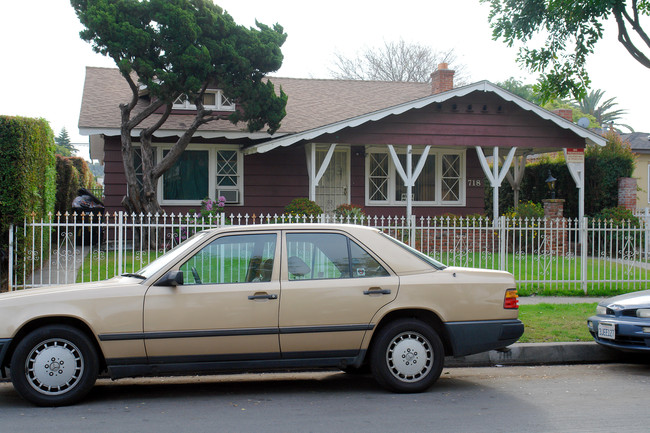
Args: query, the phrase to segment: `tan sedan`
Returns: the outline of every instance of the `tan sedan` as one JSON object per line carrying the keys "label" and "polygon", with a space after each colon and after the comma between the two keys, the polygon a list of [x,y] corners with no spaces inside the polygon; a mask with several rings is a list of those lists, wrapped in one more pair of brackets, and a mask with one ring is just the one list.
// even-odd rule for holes
{"label": "tan sedan", "polygon": [[441,374],[445,355],[461,356],[504,347],[515,342],[523,334],[523,325],[518,319],[518,303],[513,276],[506,272],[447,267],[375,229],[350,225],[291,224],[236,227],[202,231],[134,274],[127,274],[102,282],[24,290],[0,295],[0,370],[4,376],[8,370],[17,393],[37,405],[55,406],[75,403],[89,391],[100,372],[107,371],[111,378],[287,368],[339,368],[349,372],[369,369],[380,384],[395,392],[418,392],[428,389]]}

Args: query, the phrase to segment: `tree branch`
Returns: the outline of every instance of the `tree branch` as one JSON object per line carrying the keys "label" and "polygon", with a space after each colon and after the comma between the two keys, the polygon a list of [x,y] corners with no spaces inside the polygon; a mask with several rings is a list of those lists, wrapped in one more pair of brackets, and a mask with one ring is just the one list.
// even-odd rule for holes
{"label": "tree branch", "polygon": [[631,24],[633,29],[650,48],[650,39],[640,26],[638,20],[638,14],[636,10],[636,1],[634,1],[633,5],[635,12],[636,21],[632,19],[624,8],[624,6],[618,5],[613,7],[612,11],[615,17],[618,27],[618,39],[635,60],[636,60],[644,66],[650,69],[650,60],[640,49],[639,50],[631,39],[626,26],[626,20]]}

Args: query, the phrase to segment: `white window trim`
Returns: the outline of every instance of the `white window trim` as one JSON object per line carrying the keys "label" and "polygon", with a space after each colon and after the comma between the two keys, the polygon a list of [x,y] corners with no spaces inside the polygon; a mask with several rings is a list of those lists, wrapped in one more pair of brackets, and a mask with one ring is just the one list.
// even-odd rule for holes
{"label": "white window trim", "polygon": [[[227,203],[226,206],[244,206],[244,166],[243,155],[238,145],[191,144],[185,149],[191,151],[195,150],[200,151],[208,150],[209,156],[208,177],[209,175],[208,186],[209,198],[216,201],[218,199],[217,194],[217,150],[233,150],[237,151],[237,186],[227,188],[230,189],[238,189],[240,198],[239,203]],[[163,175],[158,179],[157,197],[160,204],[166,206],[200,206],[202,200],[164,200],[164,190]],[[156,146],[155,150],[157,154],[158,161],[162,160],[164,151],[173,148],[172,144],[164,143]]]}
{"label": "white window trim", "polygon": [[[466,149],[448,148],[432,148],[429,152],[429,157],[435,156],[436,170],[436,179],[435,192],[437,199],[434,201],[412,201],[413,206],[425,206],[432,207],[436,206],[455,207],[466,207]],[[406,206],[406,200],[395,200],[396,186],[396,182],[399,176],[392,160],[389,155],[388,180],[388,200],[370,200],[370,184],[369,180],[370,172],[370,154],[389,154],[387,146],[374,146],[366,148],[365,175],[365,206],[383,206],[402,207]],[[442,195],[442,155],[460,155],[460,196],[458,201],[444,201],[441,199]],[[423,150],[413,147],[413,164],[416,165]],[[395,146],[395,151],[399,154],[406,154],[406,148]]]}
{"label": "white window trim", "polygon": [[[215,94],[215,105],[204,105],[204,109],[219,111],[235,111],[235,105],[232,101],[228,101],[231,105],[224,105],[224,100],[227,100],[222,91],[218,89],[207,89],[204,94]],[[174,103],[172,107],[173,109],[184,110],[195,110],[197,109],[196,105],[192,104],[189,98],[181,103]]]}

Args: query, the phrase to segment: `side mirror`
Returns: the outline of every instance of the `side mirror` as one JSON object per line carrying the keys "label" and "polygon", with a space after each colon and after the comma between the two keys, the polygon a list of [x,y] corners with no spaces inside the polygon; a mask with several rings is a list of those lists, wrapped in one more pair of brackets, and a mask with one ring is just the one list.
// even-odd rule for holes
{"label": "side mirror", "polygon": [[179,285],[183,285],[184,283],[183,271],[172,270],[168,272],[158,281],[153,285],[158,286],[170,286],[174,287]]}

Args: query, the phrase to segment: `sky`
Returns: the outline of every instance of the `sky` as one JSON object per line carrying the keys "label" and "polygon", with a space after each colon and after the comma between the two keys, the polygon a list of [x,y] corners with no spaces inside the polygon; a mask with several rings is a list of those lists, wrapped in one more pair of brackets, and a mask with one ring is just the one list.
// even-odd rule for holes
{"label": "sky", "polygon": [[[526,83],[534,83],[537,77],[519,67],[516,61],[517,48],[507,47],[502,41],[493,41],[488,21],[489,6],[476,0],[404,0],[400,2],[384,0],[331,0],[324,2],[285,0],[216,0],[240,24],[254,27],[255,19],[266,24],[280,23],[289,37],[282,48],[285,58],[282,68],[272,75],[299,78],[330,78],[336,52],[352,57],[365,48],[380,46],[384,43],[398,40],[425,45],[440,51],[453,49],[469,75],[469,82],[488,80],[494,83],[514,77]],[[46,118],[57,136],[64,126],[82,157],[88,158],[88,137],[80,135],[77,127],[86,66],[114,67],[112,60],[92,51],[91,46],[78,37],[82,28],[68,0],[0,0],[0,115],[14,115]],[[607,22],[605,37],[589,60],[588,68],[592,81],[592,89],[603,89],[606,99],[615,97],[619,108],[628,110],[621,123],[630,125],[637,131],[650,132],[650,116],[648,108],[650,72],[633,59],[616,39],[615,23]],[[645,17],[645,28],[650,30],[650,19]]]}

